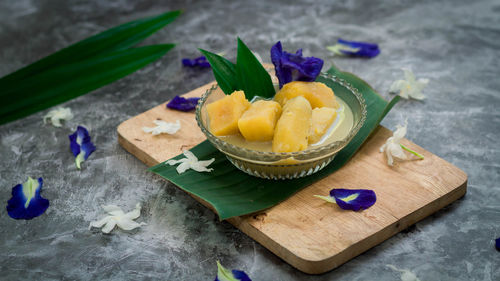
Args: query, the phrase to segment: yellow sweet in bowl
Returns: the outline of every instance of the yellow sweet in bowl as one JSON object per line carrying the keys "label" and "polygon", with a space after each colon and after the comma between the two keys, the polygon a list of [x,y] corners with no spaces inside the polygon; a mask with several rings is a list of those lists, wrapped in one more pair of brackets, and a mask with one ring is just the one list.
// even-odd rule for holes
{"label": "yellow sweet in bowl", "polygon": [[[198,125],[207,138],[218,150],[224,154],[231,163],[244,172],[254,176],[269,179],[289,179],[303,177],[318,172],[331,162],[339,151],[348,144],[362,126],[366,116],[366,105],[362,96],[358,91],[343,80],[327,74],[321,74],[316,80],[325,84],[311,82],[303,82],[315,84],[314,88],[329,88],[323,93],[329,92],[328,98],[321,98],[321,102],[314,98],[322,95],[299,92],[283,94],[282,98],[276,94],[274,101],[260,100],[255,101],[245,109],[246,102],[218,102],[228,99],[234,94],[227,96],[216,86],[207,91],[201,98],[196,109],[196,118]],[[231,130],[213,130],[213,116],[219,116],[213,109],[230,110]],[[277,102],[283,102],[281,116],[279,116]],[[235,107],[238,111],[243,111],[234,124],[237,115],[232,111]],[[233,107],[232,109],[223,109],[222,106]]]}
{"label": "yellow sweet in bowl", "polygon": [[240,119],[238,121],[238,128],[243,137],[248,141],[271,141],[274,135],[276,124],[281,115],[282,109],[279,103],[274,101],[262,100],[258,100],[251,104],[248,110],[244,112]]}
{"label": "yellow sweet in bowl", "polygon": [[319,108],[323,107],[338,108],[339,106],[335,98],[334,91],[323,83],[317,82],[310,82],[294,81],[283,85],[282,89],[277,92],[274,98],[279,103],[283,106],[287,101],[292,99],[298,96],[302,96],[308,100],[312,108]]}

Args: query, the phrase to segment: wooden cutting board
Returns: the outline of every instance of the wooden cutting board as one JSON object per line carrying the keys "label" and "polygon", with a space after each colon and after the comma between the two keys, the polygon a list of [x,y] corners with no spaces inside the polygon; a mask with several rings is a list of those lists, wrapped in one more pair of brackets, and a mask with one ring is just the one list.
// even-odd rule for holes
{"label": "wooden cutting board", "polygon": [[[379,148],[392,133],[386,128],[379,126],[350,162],[338,171],[310,186],[305,188],[277,206],[255,214],[229,219],[228,221],[284,260],[301,271],[312,274],[320,274],[335,268],[463,196],[466,192],[467,176],[463,171],[433,154],[405,139],[402,143],[425,156],[424,160],[399,161],[394,167],[388,166],[384,153],[379,153]],[[181,153],[183,149],[188,149],[206,139],[196,124],[194,112],[186,113],[167,109],[164,103],[124,122],[118,126],[118,140],[121,146],[149,166],[155,165]],[[375,191],[378,200],[374,206],[361,212],[345,211],[335,205],[314,197],[313,194],[327,195],[332,188],[371,189]],[[174,135],[165,135],[153,136],[142,131],[142,126],[153,127],[152,120],[161,119],[171,123],[180,120],[182,129]],[[200,96],[214,84],[210,83],[186,94],[186,97]],[[206,202],[194,196],[201,203],[207,206]]]}

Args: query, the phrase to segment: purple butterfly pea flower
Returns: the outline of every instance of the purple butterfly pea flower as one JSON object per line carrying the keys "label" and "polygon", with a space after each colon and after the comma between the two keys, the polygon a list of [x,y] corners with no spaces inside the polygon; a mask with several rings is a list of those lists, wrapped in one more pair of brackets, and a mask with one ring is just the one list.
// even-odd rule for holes
{"label": "purple butterfly pea flower", "polygon": [[185,58],[182,59],[182,64],[187,67],[195,67],[197,66],[203,68],[209,68],[210,66],[210,65],[205,56],[201,56],[193,59]]}
{"label": "purple butterfly pea flower", "polygon": [[345,210],[349,210],[358,211],[361,209],[366,209],[372,206],[376,201],[376,195],[374,191],[365,189],[332,189],[330,192],[330,196],[326,196],[314,195],[314,196],[322,199],[328,202],[335,203],[341,208]]}
{"label": "purple butterfly pea flower", "polygon": [[190,111],[196,108],[198,102],[200,98],[196,97],[186,98],[178,96],[175,96],[173,99],[168,102],[166,106],[171,109],[173,109],[181,111]]}
{"label": "purple butterfly pea flower", "polygon": [[339,38],[337,42],[341,47],[345,46],[349,48],[340,48],[340,52],[346,55],[353,56],[361,57],[372,58],[376,56],[381,52],[377,44],[365,42],[350,41],[344,40]]}
{"label": "purple butterfly pea flower", "polygon": [[78,126],[76,131],[73,134],[69,135],[70,144],[70,148],[72,152],[75,157],[75,162],[77,169],[81,169],[80,163],[87,159],[96,149],[95,145],[91,142],[91,138],[86,128],[82,126]]}
{"label": "purple butterfly pea flower", "polygon": [[315,81],[316,78],[320,73],[323,66],[323,60],[315,57],[302,57],[302,49],[297,50],[295,54],[292,54],[282,50],[282,46],[279,40],[271,49],[271,60],[275,67],[276,75],[279,81],[279,86],[281,89],[284,84],[294,81],[303,81],[310,82]]}
{"label": "purple butterfly pea flower", "polygon": [[247,274],[243,271],[237,270],[232,270],[230,271],[222,266],[219,261],[217,261],[217,265],[218,269],[217,275],[214,281],[251,281],[251,280]]}
{"label": "purple butterfly pea flower", "polygon": [[23,219],[28,220],[33,218],[39,216],[44,213],[49,206],[49,200],[48,200],[40,196],[43,184],[43,180],[40,176],[37,181],[29,177],[25,183],[16,185],[12,189],[12,198],[8,200],[8,204],[6,208],[9,216],[15,219]]}

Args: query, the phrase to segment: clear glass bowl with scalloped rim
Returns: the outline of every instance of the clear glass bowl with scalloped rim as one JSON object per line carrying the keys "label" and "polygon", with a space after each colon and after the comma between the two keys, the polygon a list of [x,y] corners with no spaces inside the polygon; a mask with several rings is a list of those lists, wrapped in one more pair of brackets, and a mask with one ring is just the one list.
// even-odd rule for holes
{"label": "clear glass bowl with scalloped rim", "polygon": [[290,179],[304,177],[310,175],[319,171],[333,161],[338,152],[342,149],[353,139],[364,123],[367,114],[365,100],[359,92],[344,80],[330,74],[322,73],[315,81],[324,83],[334,91],[336,97],[341,98],[343,104],[348,107],[352,113],[352,124],[342,139],[329,142],[323,145],[311,146],[305,150],[296,152],[279,153],[258,150],[236,145],[212,134],[208,128],[208,115],[206,109],[206,105],[224,97],[223,92],[216,84],[204,94],[199,101],[196,110],[196,119],[198,125],[207,138],[218,150],[222,152],[233,165],[242,171],[253,176],[268,179]]}

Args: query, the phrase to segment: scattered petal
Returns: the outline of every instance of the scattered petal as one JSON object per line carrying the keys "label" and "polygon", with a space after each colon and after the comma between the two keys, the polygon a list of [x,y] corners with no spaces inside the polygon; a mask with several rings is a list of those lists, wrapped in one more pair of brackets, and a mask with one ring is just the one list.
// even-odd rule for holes
{"label": "scattered petal", "polygon": [[186,158],[183,158],[179,160],[168,160],[165,164],[172,165],[180,164],[176,169],[179,174],[185,173],[184,172],[189,169],[192,169],[198,172],[210,172],[214,170],[212,168],[208,169],[207,167],[216,160],[214,158],[208,159],[210,160],[199,161],[197,157],[190,151],[188,150],[184,150],[183,153]]}
{"label": "scattered petal", "polygon": [[186,98],[178,96],[175,96],[173,99],[168,102],[166,106],[171,109],[173,109],[183,111],[190,111],[196,108],[198,102],[200,98],[196,97]]}
{"label": "scattered petal", "polygon": [[102,207],[109,215],[101,219],[96,221],[92,221],[89,226],[89,230],[93,227],[98,228],[102,227],[101,231],[104,233],[110,233],[114,229],[115,225],[124,230],[131,230],[147,224],[143,222],[139,223],[132,221],[140,216],[141,204],[137,203],[134,210],[125,214],[122,209],[115,205],[107,205]]}
{"label": "scattered petal", "polygon": [[498,251],[500,251],[500,237],[496,239],[495,242],[495,246]]}
{"label": "scattered petal", "polygon": [[182,59],[182,64],[187,67],[192,67],[209,68],[210,66],[210,65],[205,56],[201,56],[193,59],[185,58]]}
{"label": "scattered petal", "polygon": [[332,46],[327,47],[327,49],[338,55],[346,55],[355,57],[359,57],[372,58],[376,56],[381,52],[377,44],[364,42],[349,41],[345,40],[339,38],[336,44]]}
{"label": "scattered petal", "polygon": [[142,128],[144,132],[148,133],[152,133],[152,135],[158,135],[164,133],[171,134],[175,134],[181,127],[180,121],[176,119],[176,123],[168,123],[164,121],[160,120],[156,120],[152,121],[158,126],[154,127],[144,127]]}
{"label": "scattered petal", "polygon": [[380,152],[386,152],[388,164],[389,166],[393,166],[393,156],[402,160],[408,159],[402,148],[400,144],[401,140],[406,135],[407,129],[407,121],[405,120],[404,126],[398,125],[395,127],[397,128],[395,132],[393,132],[393,136],[387,139],[385,144],[380,147]]}
{"label": "scattered petal", "polygon": [[313,195],[316,197],[324,200],[331,203],[335,203],[341,208],[345,210],[349,210],[358,211],[361,209],[366,209],[372,206],[376,201],[376,196],[375,192],[371,190],[361,189],[354,190],[346,189],[332,189],[329,196]]}
{"label": "scattered petal", "polygon": [[423,78],[416,80],[415,76],[411,70],[403,67],[404,74],[405,76],[405,80],[398,80],[393,82],[389,90],[390,93],[398,93],[403,98],[407,99],[412,98],[418,100],[422,100],[426,97],[421,93],[430,80]]}
{"label": "scattered petal", "polygon": [[408,270],[404,269],[399,269],[393,265],[389,265],[391,264],[387,265],[386,266],[395,271],[401,272],[402,274],[400,278],[401,278],[401,281],[420,281],[420,279],[412,272]]}
{"label": "scattered petal", "polygon": [[305,81],[309,82],[314,81],[320,73],[323,66],[323,60],[315,57],[302,57],[302,49],[297,50],[295,54],[288,53],[282,50],[282,46],[279,40],[271,49],[271,60],[275,67],[275,71],[279,81],[279,86],[281,89],[283,85],[292,81]]}
{"label": "scattered petal", "polygon": [[71,120],[73,117],[73,115],[70,108],[67,108],[59,107],[48,112],[43,118],[44,125],[48,121],[46,120],[50,120],[51,124],[56,127],[61,127],[61,120]]}
{"label": "scattered petal", "polygon": [[230,271],[222,266],[219,261],[217,261],[217,265],[218,269],[217,275],[214,281],[252,281],[244,271],[234,270]]}
{"label": "scattered petal", "polygon": [[43,180],[40,176],[37,181],[28,176],[28,179],[25,183],[16,185],[12,189],[12,198],[8,200],[7,211],[10,217],[17,219],[23,219],[28,220],[33,218],[39,216],[45,212],[49,206],[49,200],[48,200],[40,196],[43,184]]}
{"label": "scattered petal", "polygon": [[403,149],[415,155],[421,159],[424,159],[424,156],[414,151],[400,143],[406,134],[407,130],[407,120],[405,120],[404,126],[398,125],[396,126],[396,130],[393,134],[393,136],[388,138],[385,144],[380,147],[380,152],[386,152],[388,164],[389,166],[393,166],[393,161],[394,163],[393,157],[403,160],[408,159],[406,155],[403,150]]}
{"label": "scattered petal", "polygon": [[91,142],[91,138],[86,128],[82,126],[78,126],[76,131],[73,134],[69,135],[70,145],[71,150],[75,158],[75,162],[77,169],[81,169],[81,163],[86,160],[87,160],[90,155],[94,152],[96,148],[94,144]]}

